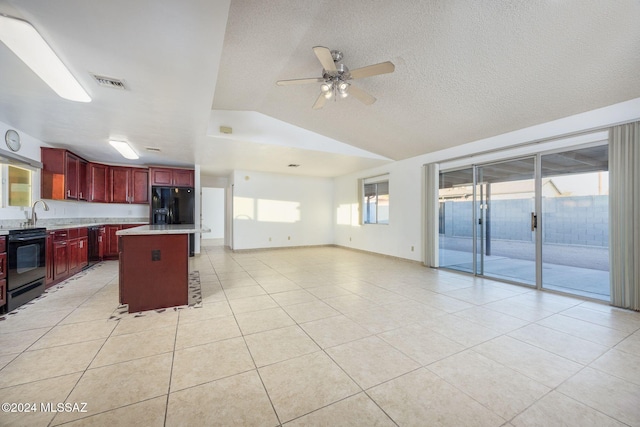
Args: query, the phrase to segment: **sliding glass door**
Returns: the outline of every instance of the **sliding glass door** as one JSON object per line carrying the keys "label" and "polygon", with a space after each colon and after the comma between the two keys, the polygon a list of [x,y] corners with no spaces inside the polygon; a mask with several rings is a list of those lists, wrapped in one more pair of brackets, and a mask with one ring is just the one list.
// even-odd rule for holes
{"label": "sliding glass door", "polygon": [[440,233],[439,248],[440,266],[477,275],[601,299],[609,299],[608,202],[608,146],[604,144],[589,147],[535,155],[506,161],[476,165],[472,167],[440,173]]}
{"label": "sliding glass door", "polygon": [[473,218],[474,196],[473,168],[444,172],[440,174],[439,193],[439,260],[440,266],[469,273],[474,273],[473,223],[469,220]]}
{"label": "sliding glass door", "polygon": [[608,299],[610,294],[609,279],[608,162],[608,145],[601,145],[594,147],[549,154],[541,156],[542,188],[542,287],[595,298]]}
{"label": "sliding glass door", "polygon": [[477,274],[536,286],[535,253],[536,255],[535,230],[532,224],[532,218],[535,212],[535,157],[520,159],[480,166],[476,167],[477,187],[476,197],[477,203],[477,249],[481,261],[476,270]]}

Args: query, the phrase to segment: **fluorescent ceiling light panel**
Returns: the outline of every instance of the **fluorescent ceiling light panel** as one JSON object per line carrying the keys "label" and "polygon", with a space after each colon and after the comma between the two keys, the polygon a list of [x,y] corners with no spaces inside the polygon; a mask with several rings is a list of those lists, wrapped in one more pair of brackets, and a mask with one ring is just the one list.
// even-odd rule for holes
{"label": "fluorescent ceiling light panel", "polygon": [[139,157],[127,142],[121,141],[110,140],[109,143],[125,158],[134,160],[139,158]]}
{"label": "fluorescent ceiling light panel", "polygon": [[37,75],[55,91],[61,97],[69,100],[81,102],[90,102],[91,98],[32,25],[26,21],[0,14],[0,40],[11,50]]}

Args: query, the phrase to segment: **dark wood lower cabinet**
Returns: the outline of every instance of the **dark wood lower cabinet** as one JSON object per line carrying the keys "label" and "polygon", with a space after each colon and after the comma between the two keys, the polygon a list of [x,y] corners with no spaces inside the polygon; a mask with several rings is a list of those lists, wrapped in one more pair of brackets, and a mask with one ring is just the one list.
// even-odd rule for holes
{"label": "dark wood lower cabinet", "polygon": [[79,272],[88,265],[88,237],[86,228],[73,228],[53,231],[48,231],[46,239],[46,258],[45,281],[46,287],[50,287]]}
{"label": "dark wood lower cabinet", "polygon": [[[86,227],[47,231],[46,242],[46,262],[45,281],[46,287],[50,287],[79,272],[88,265],[89,257],[88,247],[89,243],[88,231]],[[107,225],[100,227],[97,237],[97,247],[99,259],[118,259],[119,252],[117,231],[124,228],[137,227],[139,224],[127,224],[123,225]]]}
{"label": "dark wood lower cabinet", "polygon": [[54,248],[54,244],[53,246],[55,231],[48,231],[46,238],[46,248],[45,253],[46,259],[45,282],[46,287],[50,287],[54,283],[55,277],[55,267]]}
{"label": "dark wood lower cabinet", "polygon": [[62,241],[54,241],[53,245],[54,249],[54,275],[56,282],[60,277],[60,280],[68,275],[69,271],[68,256],[68,245],[66,240]]}
{"label": "dark wood lower cabinet", "polygon": [[76,238],[67,242],[68,248],[68,260],[69,272],[68,270],[69,275],[76,274],[79,270],[79,240]]}
{"label": "dark wood lower cabinet", "polygon": [[82,269],[88,265],[88,237],[80,237],[79,240],[78,261],[80,269]]}
{"label": "dark wood lower cabinet", "polygon": [[119,251],[118,248],[118,237],[116,233],[118,230],[122,229],[122,225],[107,225],[105,228],[106,232],[105,234],[104,255],[104,259],[117,259]]}

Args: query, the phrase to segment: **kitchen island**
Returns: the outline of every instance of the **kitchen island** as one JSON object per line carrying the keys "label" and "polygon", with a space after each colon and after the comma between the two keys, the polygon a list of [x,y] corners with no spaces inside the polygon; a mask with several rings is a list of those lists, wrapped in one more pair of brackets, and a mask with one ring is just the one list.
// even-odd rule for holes
{"label": "kitchen island", "polygon": [[184,305],[188,304],[188,293],[189,257],[188,238],[190,233],[198,233],[211,231],[204,227],[197,227],[192,224],[176,224],[174,225],[147,225],[121,230],[115,233],[119,238],[119,296],[120,304],[128,304],[128,312],[136,312]]}

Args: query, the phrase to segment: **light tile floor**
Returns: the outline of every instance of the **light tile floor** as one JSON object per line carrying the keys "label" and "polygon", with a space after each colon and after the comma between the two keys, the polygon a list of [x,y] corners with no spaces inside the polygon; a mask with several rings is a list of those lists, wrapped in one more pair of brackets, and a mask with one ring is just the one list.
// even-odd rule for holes
{"label": "light tile floor", "polygon": [[[415,263],[331,247],[269,250],[233,254],[221,246],[203,246],[203,253],[190,262],[199,273],[202,292],[202,306],[124,315],[118,309],[117,262],[104,262],[47,292],[44,297],[0,319],[0,395],[4,403],[36,403],[35,413],[0,412],[0,425],[53,426],[57,425],[232,426],[391,426],[396,425],[435,426],[607,426],[640,425],[640,313],[612,308],[606,305],[424,267]],[[40,403],[86,403],[86,412],[43,412]]]}

